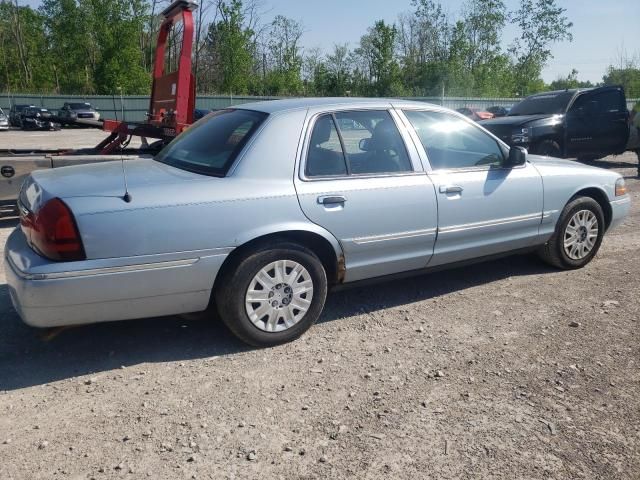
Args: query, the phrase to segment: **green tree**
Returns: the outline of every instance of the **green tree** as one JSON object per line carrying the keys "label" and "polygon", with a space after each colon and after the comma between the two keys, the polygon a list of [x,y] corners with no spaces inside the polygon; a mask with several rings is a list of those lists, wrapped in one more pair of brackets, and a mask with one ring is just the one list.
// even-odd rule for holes
{"label": "green tree", "polygon": [[603,83],[611,85],[621,85],[625,88],[625,93],[628,98],[640,98],[640,68],[632,66],[627,66],[623,68],[610,66],[603,78]]}
{"label": "green tree", "polygon": [[343,96],[351,93],[351,71],[349,61],[349,49],[347,44],[337,45],[336,43],[331,54],[327,55],[324,65],[326,69],[326,74],[324,80],[323,90],[327,95]]}
{"label": "green tree", "polygon": [[213,62],[216,77],[215,86],[218,91],[226,93],[241,94],[248,93],[253,73],[255,54],[254,31],[245,25],[246,20],[241,0],[233,0],[229,3],[223,1],[217,6],[220,19],[210,26],[207,43]]}
{"label": "green tree", "polygon": [[303,59],[301,53],[299,43],[303,33],[302,24],[278,14],[271,24],[267,42],[270,64],[270,70],[265,79],[267,93],[274,95],[286,95],[297,94],[302,91],[302,85],[301,72]]}
{"label": "green tree", "polygon": [[395,58],[395,49],[397,33],[396,27],[388,25],[382,20],[376,22],[373,28],[369,29],[369,37],[371,53],[371,75],[375,85],[374,93],[381,96],[390,95],[396,95],[401,93],[400,70]]}
{"label": "green tree", "polygon": [[578,78],[578,74],[579,72],[575,69],[573,69],[567,77],[559,77],[553,81],[549,85],[549,90],[560,90],[578,88],[590,88],[594,86],[591,81],[580,81]]}
{"label": "green tree", "polygon": [[47,40],[44,30],[44,17],[30,8],[10,2],[0,2],[0,90],[29,92],[30,91],[48,91],[54,87],[54,76],[48,59]]}
{"label": "green tree", "polygon": [[570,31],[573,25],[565,15],[566,9],[558,6],[555,0],[521,0],[520,8],[511,14],[511,21],[520,28],[520,35],[510,47],[510,51],[515,58],[515,66],[516,88],[520,94],[525,95],[543,89],[544,85],[540,77],[543,68],[552,57],[551,45],[565,40],[572,41],[572,35]]}
{"label": "green tree", "polygon": [[39,11],[44,17],[49,50],[48,54],[56,78],[57,90],[63,93],[87,93],[110,94],[121,91],[126,94],[148,93],[150,89],[150,76],[144,67],[144,53],[140,45],[140,35],[146,23],[146,3],[142,0],[44,0]]}

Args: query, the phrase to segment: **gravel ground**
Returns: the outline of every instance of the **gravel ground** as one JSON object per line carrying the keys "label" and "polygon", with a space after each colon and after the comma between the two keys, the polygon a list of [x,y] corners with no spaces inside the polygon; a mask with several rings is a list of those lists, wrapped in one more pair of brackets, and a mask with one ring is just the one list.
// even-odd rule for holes
{"label": "gravel ground", "polygon": [[[320,323],[296,343],[266,350],[252,350],[237,342],[218,322],[174,317],[89,326],[44,332],[23,325],[11,307],[3,276],[0,280],[0,479],[108,478],[201,479],[275,478],[530,479],[640,479],[640,307],[640,182],[635,177],[635,156],[628,154],[598,163],[625,174],[635,203],[626,224],[607,235],[597,259],[581,271],[559,272],[546,267],[529,255],[410,279],[332,293]],[[0,229],[4,239],[16,222],[7,221]]]}

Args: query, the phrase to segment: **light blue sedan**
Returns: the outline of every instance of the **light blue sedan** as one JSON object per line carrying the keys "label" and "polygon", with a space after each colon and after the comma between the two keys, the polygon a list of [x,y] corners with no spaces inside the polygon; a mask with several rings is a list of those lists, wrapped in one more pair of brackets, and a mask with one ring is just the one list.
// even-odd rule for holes
{"label": "light blue sedan", "polygon": [[15,308],[25,322],[38,328],[217,310],[226,325],[241,339],[255,346],[271,346],[295,339],[313,325],[321,314],[329,288],[339,284],[493,258],[502,255],[533,250],[556,268],[573,269],[586,265],[597,253],[605,232],[621,222],[631,206],[622,177],[616,173],[562,160],[528,155],[523,148],[509,148],[490,133],[457,113],[424,103],[374,99],[299,99],[250,104],[209,114],[165,148],[156,158],[87,165],[33,172],[20,192],[21,225],[11,234],[6,247],[6,275]]}

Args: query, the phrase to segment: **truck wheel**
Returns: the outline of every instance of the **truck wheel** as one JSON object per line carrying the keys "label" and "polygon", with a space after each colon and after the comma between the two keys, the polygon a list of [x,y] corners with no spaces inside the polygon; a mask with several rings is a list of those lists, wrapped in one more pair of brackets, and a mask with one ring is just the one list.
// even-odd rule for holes
{"label": "truck wheel", "polygon": [[216,283],[215,300],[220,317],[230,330],[240,339],[246,343],[257,347],[270,347],[291,341],[299,337],[317,321],[323,309],[327,293],[327,277],[322,263],[314,253],[300,245],[288,242],[278,242],[253,251],[238,260],[225,271]]}
{"label": "truck wheel", "polygon": [[575,198],[568,203],[561,214],[554,233],[547,243],[539,249],[538,253],[543,261],[559,269],[575,269],[583,267],[590,262],[599,250],[604,235],[605,225],[603,211],[599,204],[593,198],[580,196]]}
{"label": "truck wheel", "polygon": [[559,145],[556,141],[547,139],[549,140],[544,140],[534,145],[531,149],[531,153],[538,155],[553,157],[561,158],[562,154],[561,149]]}

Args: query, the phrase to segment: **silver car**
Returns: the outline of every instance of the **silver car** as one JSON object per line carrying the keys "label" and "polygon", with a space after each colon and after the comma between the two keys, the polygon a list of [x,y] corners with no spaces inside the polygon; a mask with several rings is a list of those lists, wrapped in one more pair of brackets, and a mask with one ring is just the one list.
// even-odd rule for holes
{"label": "silver car", "polygon": [[586,265],[599,249],[604,233],[619,224],[631,206],[623,178],[616,173],[563,160],[532,156],[520,147],[509,148],[486,130],[457,113],[427,104],[396,100],[362,99],[299,99],[250,104],[209,114],[166,147],[156,158],[103,163],[37,171],[27,178],[20,193],[21,226],[12,233],[6,245],[6,274],[13,304],[26,324],[46,327],[178,314],[216,309],[227,326],[241,339],[255,346],[268,346],[294,340],[314,324],[322,312],[328,289],[339,284],[409,272],[417,272],[518,252],[537,251],[544,260],[557,268],[572,269]]}
{"label": "silver car", "polygon": [[0,130],[9,130],[9,122],[8,117],[2,109],[0,107]]}

